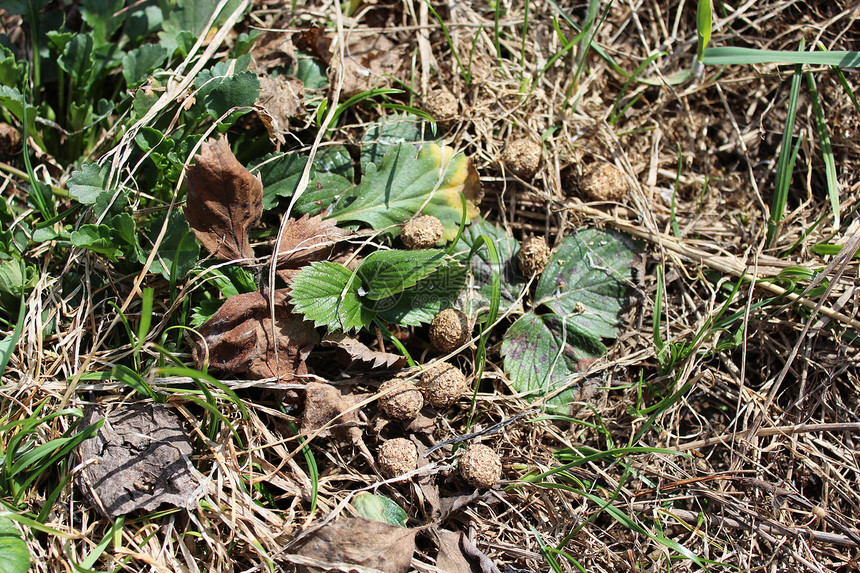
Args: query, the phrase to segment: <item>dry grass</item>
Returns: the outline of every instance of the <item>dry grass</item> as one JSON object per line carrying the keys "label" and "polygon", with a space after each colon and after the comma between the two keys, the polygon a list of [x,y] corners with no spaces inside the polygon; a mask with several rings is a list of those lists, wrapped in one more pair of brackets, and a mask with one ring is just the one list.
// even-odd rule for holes
{"label": "dry grass", "polygon": [[[548,571],[539,542],[561,549],[588,571],[685,571],[699,568],[663,540],[681,544],[716,571],[848,571],[858,569],[860,504],[858,324],[860,269],[853,258],[834,265],[811,249],[817,242],[847,243],[860,234],[855,213],[860,182],[860,117],[830,69],[815,70],[840,175],[843,227],[834,233],[809,100],[801,100],[797,128],[805,132],[786,218],[775,248],[765,249],[766,224],[791,70],[769,65],[706,68],[701,79],[671,87],[658,82],[691,65],[696,46],[695,5],[632,1],[607,4],[595,41],[628,74],[659,49],[667,53],[641,73],[658,85],[634,82],[621,94],[626,80],[592,50],[579,77],[580,45],[541,73],[563,46],[553,30],[554,19],[569,38],[575,34],[548,1],[528,2],[528,29],[524,35],[525,4],[505,2],[499,29],[504,58],[496,58],[493,11],[486,2],[435,4],[471,77],[467,83],[439,26],[421,3],[361,4],[352,17],[340,17],[337,5],[319,2],[291,12],[280,3],[256,3],[249,22],[277,35],[326,21],[340,40],[368,28],[410,48],[417,96],[442,85],[458,96],[461,117],[443,126],[448,142],[473,157],[486,191],[482,212],[520,237],[541,233],[552,246],[576,226],[609,227],[631,234],[642,243],[643,258],[623,333],[608,354],[570,384],[596,379],[601,389],[568,423],[529,415],[481,439],[502,455],[505,482],[453,512],[445,525],[463,531],[503,570]],[[432,506],[418,485],[421,476],[434,475],[444,495],[463,493],[450,475],[450,449],[434,453],[433,463],[409,478],[381,482],[372,456],[379,439],[372,396],[362,414],[363,443],[354,446],[316,436],[309,444],[320,470],[316,512],[311,513],[312,477],[290,425],[300,414],[288,387],[266,382],[233,381],[250,413],[245,421],[223,396],[218,405],[233,421],[244,446],[226,429],[212,439],[203,432],[199,409],[182,399],[170,400],[195,432],[201,501],[197,507],[126,519],[119,528],[93,511],[70,485],[64,489],[46,524],[64,534],[35,534],[28,540],[37,571],[71,571],[99,542],[117,533],[93,569],[137,571],[287,571],[300,560],[290,551],[298,535],[337,517],[359,491],[379,492],[399,502],[418,526],[431,518]],[[131,346],[114,345],[117,315],[94,290],[103,287],[134,322],[140,277],[113,276],[104,287],[89,286],[88,277],[112,272],[99,260],[78,255],[66,267],[84,276],[84,298],[64,301],[58,294],[59,275],[46,275],[30,298],[25,334],[3,378],[2,399],[22,418],[44,401],[48,409],[140,399],[119,384],[81,380],[82,372],[102,370],[130,355]],[[860,50],[860,11],[850,2],[771,1],[718,5],[712,44],[787,49],[818,40],[830,50]],[[496,345],[477,396],[473,429],[485,429],[534,407],[511,393]],[[624,171],[631,189],[618,203],[586,203],[577,186],[583,171],[595,161],[609,161]],[[510,175],[499,162],[507,142],[521,136],[544,142],[543,164],[528,181]],[[703,327],[707,332],[689,357],[665,369],[658,362],[653,328],[657,267],[665,278],[661,336],[669,345],[692,342]],[[662,452],[621,452],[545,478],[568,489],[519,481],[563,464],[554,453],[566,448],[581,455],[630,447],[662,448]],[[826,272],[827,292],[797,290],[760,307],[760,303],[789,289],[787,282],[769,280],[791,265]],[[469,411],[454,407],[429,439],[442,441],[467,432]],[[157,306],[150,340],[156,340],[193,284],[174,303]],[[344,139],[379,115],[368,106],[347,113]],[[710,326],[740,276],[745,281],[724,315],[739,314],[723,331]],[[37,514],[51,479],[46,477],[23,502]],[[412,558],[416,571],[434,571],[434,548]],[[69,428],[61,417],[43,429],[42,441],[57,437]],[[583,20],[585,5],[564,5],[575,21]],[[677,399],[656,411],[653,405],[683,388]],[[674,190],[678,236],[672,232],[671,208]],[[154,386],[168,388],[183,380],[153,380]],[[856,73],[846,72],[853,90],[860,88]],[[556,555],[561,571],[578,570]],[[54,265],[51,251],[33,254]],[[458,358],[469,369],[472,354]]]}

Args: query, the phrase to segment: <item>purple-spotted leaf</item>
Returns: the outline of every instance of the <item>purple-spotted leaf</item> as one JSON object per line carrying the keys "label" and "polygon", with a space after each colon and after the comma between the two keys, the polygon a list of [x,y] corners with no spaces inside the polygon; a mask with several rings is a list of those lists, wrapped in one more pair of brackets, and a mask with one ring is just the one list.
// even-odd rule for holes
{"label": "purple-spotted leaf", "polygon": [[[541,398],[565,384],[593,358],[602,355],[606,349],[601,339],[617,337],[619,328],[619,314],[624,305],[635,248],[631,240],[618,234],[590,229],[583,229],[564,239],[553,254],[536,287],[535,310],[520,317],[508,330],[502,344],[505,366],[515,391],[528,394],[528,400]],[[565,412],[572,401],[580,399],[580,388],[573,387],[550,399],[548,405]]]}

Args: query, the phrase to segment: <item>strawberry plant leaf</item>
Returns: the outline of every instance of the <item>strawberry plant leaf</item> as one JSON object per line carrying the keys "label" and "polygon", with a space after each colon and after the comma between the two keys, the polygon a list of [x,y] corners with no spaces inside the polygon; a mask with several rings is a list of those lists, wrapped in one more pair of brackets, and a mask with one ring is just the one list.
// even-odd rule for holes
{"label": "strawberry plant leaf", "polygon": [[460,194],[465,195],[467,202],[467,219],[474,218],[478,213],[480,182],[476,170],[470,160],[462,153],[454,153],[452,149],[434,144],[427,144],[418,149],[410,143],[400,143],[389,148],[379,165],[372,163],[363,166],[364,172],[361,183],[343,196],[333,207],[331,217],[340,222],[364,222],[376,230],[397,225],[407,220],[420,210],[423,214],[436,216],[443,223],[445,240],[452,240],[457,234],[462,213]]}
{"label": "strawberry plant leaf", "polygon": [[416,116],[409,114],[398,115],[400,114],[382,118],[366,130],[361,147],[361,164],[366,166],[371,163],[379,165],[388,149],[393,146],[402,143],[416,143],[424,140],[423,133],[423,121]]}
{"label": "strawberry plant leaf", "polygon": [[[343,190],[351,186],[353,177],[351,161],[347,152],[346,159],[349,163],[345,165],[343,157],[336,152],[330,152],[318,157],[311,172],[308,187],[296,203],[293,210],[299,214],[316,214],[333,203]],[[259,172],[263,185],[263,209],[269,210],[277,206],[282,198],[291,197],[295,191],[307,162],[307,156],[291,153],[267,156],[252,172]]]}
{"label": "strawberry plant leaf", "polygon": [[444,309],[454,306],[454,302],[465,285],[466,269],[454,260],[449,259],[434,272],[410,288],[400,292],[393,296],[375,301],[372,306],[383,320],[405,326],[415,326],[431,322],[435,316]]}
{"label": "strawberry plant leaf", "polygon": [[376,316],[376,312],[362,305],[358,293],[361,283],[359,279],[353,276],[353,272],[341,265],[321,260],[305,267],[295,276],[291,285],[290,299],[296,311],[302,313],[317,326],[326,326],[347,332],[369,325]]}
{"label": "strawberry plant leaf", "polygon": [[[602,355],[606,349],[601,339],[616,337],[619,329],[619,314],[625,302],[627,283],[636,248],[631,240],[618,234],[583,228],[565,239],[552,255],[536,288],[535,309],[548,309],[547,313],[529,312],[520,317],[508,330],[502,343],[505,370],[509,374],[514,391],[531,394],[531,399],[543,397],[566,383],[572,375],[582,370],[580,361]],[[559,411],[565,411],[579,390],[574,387],[549,400],[548,404]]]}
{"label": "strawberry plant leaf", "polygon": [[592,229],[582,229],[565,239],[552,255],[537,285],[535,295],[535,307],[543,305],[559,316],[564,316],[581,331],[591,333],[596,337],[611,338],[618,335],[618,316],[623,306],[635,248],[631,241],[618,234]]}
{"label": "strawberry plant leaf", "polygon": [[[494,243],[503,266],[501,270],[501,295],[498,313],[505,313],[512,309],[521,312],[523,308],[520,296],[523,287],[527,281],[518,271],[517,255],[519,250],[519,242],[508,234],[505,230],[481,219],[472,222],[464,231],[455,249],[458,258],[465,260],[473,246],[482,234]],[[492,294],[492,282],[493,265],[486,247],[482,246],[473,255],[470,264],[471,279],[468,290],[461,295],[464,300],[464,308],[470,316],[472,310],[489,307]]]}
{"label": "strawberry plant leaf", "polygon": [[445,261],[446,255],[442,250],[428,249],[427,250],[409,251],[394,250],[374,252],[362,261],[357,270],[357,275],[361,279],[363,287],[362,295],[370,300],[378,300],[390,297],[414,285],[429,275]]}
{"label": "strawberry plant leaf", "polygon": [[93,38],[88,34],[79,34],[74,37],[65,47],[62,55],[59,57],[57,62],[60,68],[64,71],[82,88],[86,86],[93,68]]}

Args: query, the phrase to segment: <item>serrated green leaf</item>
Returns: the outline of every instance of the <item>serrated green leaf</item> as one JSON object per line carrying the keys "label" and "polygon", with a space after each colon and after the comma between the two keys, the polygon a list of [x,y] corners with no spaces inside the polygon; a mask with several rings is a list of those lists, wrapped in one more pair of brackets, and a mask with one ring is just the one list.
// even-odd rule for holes
{"label": "serrated green leaf", "polygon": [[413,144],[398,144],[389,148],[379,166],[372,164],[362,166],[365,170],[360,184],[347,194],[333,207],[332,218],[339,222],[350,221],[363,222],[375,229],[396,226],[410,218],[421,209],[422,214],[435,216],[443,223],[445,240],[452,240],[457,234],[462,214],[461,193],[467,198],[467,219],[471,219],[478,215],[477,203],[480,185],[476,171],[465,155],[435,144],[427,144],[418,149]]}
{"label": "serrated green leaf", "polygon": [[78,34],[66,45],[62,54],[58,59],[58,65],[80,86],[86,86],[93,68],[93,37],[89,34]]}
{"label": "serrated green leaf", "polygon": [[[482,220],[476,220],[464,230],[455,250],[459,259],[465,259],[480,236],[488,237],[494,243],[503,267],[501,271],[501,295],[498,313],[523,310],[520,294],[527,281],[518,271],[517,255],[519,251],[519,242],[511,236],[502,228]],[[465,312],[471,316],[473,310],[488,307],[492,296],[492,265],[487,247],[480,247],[471,258],[469,290],[465,295]]]}
{"label": "serrated green leaf", "polygon": [[70,243],[74,246],[86,249],[105,256],[116,262],[118,254],[122,251],[115,243],[110,225],[103,225],[86,224],[81,226],[70,234]]}
{"label": "serrated green leaf", "polygon": [[13,521],[5,517],[0,516],[0,573],[26,573],[30,567],[30,557],[26,542],[25,542]]}
{"label": "serrated green leaf", "polygon": [[109,192],[106,188],[110,169],[106,166],[100,166],[96,164],[85,164],[72,173],[67,181],[67,185],[70,195],[83,204],[95,204],[97,200],[100,196]]}
{"label": "serrated green leaf", "polygon": [[369,325],[376,316],[376,312],[363,306],[358,297],[360,281],[353,276],[353,272],[339,264],[324,261],[314,263],[301,269],[294,278],[291,287],[290,299],[295,309],[318,326],[324,326],[345,331],[353,330]]}
{"label": "serrated green leaf", "polygon": [[612,338],[618,335],[618,315],[623,308],[635,247],[630,240],[616,233],[587,229],[581,229],[565,239],[554,252],[538,282],[535,294],[535,307],[543,305],[559,316],[565,316],[570,324],[582,331],[592,333],[594,337]]}
{"label": "serrated green leaf", "polygon": [[[501,352],[504,357],[504,367],[516,392],[529,394],[526,399],[531,400],[547,395],[566,382],[569,376],[578,372],[577,361],[598,356],[605,352],[605,347],[600,340],[580,331],[559,317],[551,314],[539,316],[531,312],[520,317],[506,332],[502,345]],[[564,410],[571,401],[577,389],[573,388],[551,399],[548,403]]]}
{"label": "serrated green leaf", "polygon": [[412,287],[393,296],[373,302],[371,308],[378,312],[380,318],[388,322],[406,326],[414,326],[430,323],[436,315],[444,309],[452,307],[466,282],[466,268],[453,260],[449,260],[433,273]]}
{"label": "serrated green leaf", "polygon": [[164,47],[154,44],[146,44],[136,49],[128,52],[122,57],[122,72],[128,87],[136,87],[143,83],[147,78],[149,73],[164,62],[168,56],[167,51]]}
{"label": "serrated green leaf", "polygon": [[441,265],[445,262],[446,256],[442,250],[428,249],[427,250],[405,251],[400,250],[376,251],[364,259],[357,269],[357,274],[362,283],[363,291],[361,295],[370,300],[377,300],[390,297],[414,285],[428,276]]}
{"label": "serrated green leaf", "polygon": [[398,526],[405,527],[408,516],[404,510],[394,501],[384,496],[366,493],[362,493],[354,498],[352,504],[358,514],[366,519],[378,521]]}

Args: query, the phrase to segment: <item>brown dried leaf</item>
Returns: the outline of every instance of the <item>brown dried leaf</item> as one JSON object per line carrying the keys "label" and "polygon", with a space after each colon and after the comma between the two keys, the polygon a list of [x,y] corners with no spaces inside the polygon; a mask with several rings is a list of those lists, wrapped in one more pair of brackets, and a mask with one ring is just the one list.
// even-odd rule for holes
{"label": "brown dried leaf", "polygon": [[[321,214],[311,217],[305,215],[298,219],[291,219],[286,222],[277,251],[279,271],[299,268],[315,261],[329,260],[336,254],[340,247],[339,242],[351,233],[338,227],[333,219],[323,220]],[[285,280],[289,279],[284,275]]]}
{"label": "brown dried leaf", "polygon": [[[410,564],[415,548],[415,538],[416,530],[358,517],[359,518],[343,518],[322,527],[309,535],[297,554],[323,562],[345,564],[371,568],[388,573],[405,573],[410,570]],[[298,572],[316,572],[331,570],[319,567],[299,566]]]}
{"label": "brown dried leaf", "polygon": [[320,435],[326,437],[335,434],[339,437],[347,438],[353,443],[357,443],[361,438],[361,429],[356,427],[359,422],[359,409],[349,411],[366,396],[355,394],[342,394],[340,390],[328,384],[310,382],[306,385],[305,410],[301,428],[303,432],[308,434],[331,424],[332,428],[324,430]]}
{"label": "brown dried leaf", "polygon": [[498,569],[486,555],[482,552],[461,532],[457,532],[436,528],[433,532],[439,546],[439,552],[436,559],[436,567],[450,573],[500,573]]}
{"label": "brown dried leaf", "polygon": [[413,48],[408,44],[395,43],[385,36],[377,33],[357,33],[350,35],[351,42],[346,47],[346,55],[344,63],[344,75],[343,94],[348,97],[373,89],[389,86],[392,82],[392,78],[406,80],[405,74],[408,70],[409,54]]}
{"label": "brown dried leaf", "polygon": [[202,244],[215,256],[224,260],[248,259],[253,261],[254,255],[248,239],[248,230],[259,221],[262,214],[262,182],[240,164],[231,150],[225,136],[213,143],[203,143],[199,156],[195,156],[195,165],[189,168],[187,178],[188,194],[184,213],[189,224]]}
{"label": "brown dried leaf", "polygon": [[290,120],[294,118],[302,118],[306,113],[303,105],[304,91],[304,86],[301,81],[280,76],[272,77],[263,74],[260,78],[260,93],[255,106],[257,113],[269,132],[270,139],[285,143],[285,134],[289,132]]}
{"label": "brown dried leaf", "polygon": [[[90,504],[107,517],[116,517],[140,509],[152,512],[164,503],[184,508],[196,505],[195,491],[198,485],[189,466],[188,457],[192,452],[191,441],[179,418],[170,407],[162,404],[148,403],[121,407],[109,413],[105,422],[96,435],[81,444],[77,452],[85,468],[77,475],[77,484]],[[84,409],[83,426],[89,426],[105,416],[101,407],[90,406]]]}
{"label": "brown dried leaf", "polygon": [[347,361],[351,363],[359,362],[371,369],[380,369],[393,370],[402,368],[406,362],[406,357],[390,353],[372,350],[355,338],[346,335],[342,333],[329,333],[322,340],[322,346],[335,347],[347,355]]}
{"label": "brown dried leaf", "polygon": [[325,29],[319,26],[312,26],[310,29],[294,33],[292,37],[294,46],[299,50],[309,52],[322,60],[326,65],[330,64],[332,57],[331,47],[333,40],[325,35]]}
{"label": "brown dried leaf", "polygon": [[[268,296],[259,292],[247,293],[231,296],[212,317],[198,329],[204,340],[199,340],[193,351],[193,357],[200,369],[207,360],[206,352],[208,347],[208,364],[211,369],[236,375],[244,374],[252,378],[267,378],[276,376],[283,382],[308,373],[305,362],[313,347],[319,343],[319,337],[312,324],[292,312],[286,304],[287,289],[278,289],[274,295],[276,327],[275,331],[276,341],[271,340],[273,331]],[[276,361],[275,352],[276,345],[278,354]]]}

